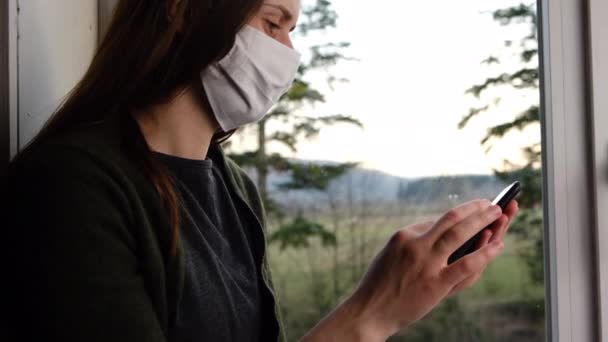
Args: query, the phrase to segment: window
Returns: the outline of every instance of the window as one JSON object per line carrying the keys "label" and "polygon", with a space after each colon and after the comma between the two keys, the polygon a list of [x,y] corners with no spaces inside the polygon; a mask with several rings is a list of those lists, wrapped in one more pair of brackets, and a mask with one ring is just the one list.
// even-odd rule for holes
{"label": "window", "polygon": [[[343,299],[357,283],[373,257],[396,230],[409,224],[434,219],[455,205],[474,198],[493,197],[507,184],[517,178],[524,183],[524,196],[520,199],[523,209],[509,234],[504,255],[487,269],[485,276],[475,287],[443,303],[426,318],[394,337],[393,341],[537,341],[545,339],[545,301],[541,159],[538,20],[536,1],[398,2],[388,0],[375,2],[372,16],[368,3],[334,0],[328,8],[324,2],[306,1],[301,25],[307,32],[298,31],[294,42],[303,53],[306,67],[292,90],[263,122],[242,132],[230,142],[235,159],[248,168],[266,197],[271,211],[270,259],[290,341],[302,335]],[[335,26],[323,25],[328,17]]]}
{"label": "window", "polygon": [[[265,151],[282,170],[289,169],[274,152],[286,152],[296,164],[290,172],[300,178],[296,185],[282,172],[261,177],[260,186],[269,189],[269,197],[284,205],[285,215],[276,218],[270,253],[291,339],[306,330],[354,284],[369,259],[392,230],[422,216],[432,216],[469,196],[491,196],[491,185],[473,187],[484,193],[472,193],[458,175],[475,166],[450,149],[459,143],[454,139],[438,142],[437,135],[458,132],[450,122],[466,102],[456,84],[468,78],[470,86],[487,74],[462,75],[467,63],[476,60],[466,43],[483,47],[487,55],[516,48],[534,58],[533,38],[518,46],[516,25],[525,33],[525,22],[493,27],[498,33],[491,42],[483,41],[484,31],[493,29],[474,20],[442,21],[438,12],[460,13],[467,5],[446,3],[431,9],[422,4],[411,12],[390,10],[391,3],[375,4],[380,20],[363,25],[360,18],[366,18],[370,8],[334,1],[340,15],[335,33],[309,34],[299,40],[302,48],[309,48],[323,39],[336,42],[349,41],[353,44],[346,54],[356,59],[340,63],[329,71],[331,82],[346,75],[350,83],[336,85],[324,104],[295,106],[299,115],[350,114],[363,123],[363,129],[344,117],[346,125],[324,127],[317,138],[297,144],[297,154],[277,146],[288,136],[276,135]],[[608,240],[602,227],[606,228],[606,151],[606,109],[605,98],[607,74],[601,62],[608,52],[603,40],[608,26],[600,19],[606,12],[606,4],[593,0],[586,5],[577,0],[538,1],[540,91],[530,90],[525,101],[490,103],[497,118],[522,112],[508,106],[539,103],[542,127],[527,124],[528,132],[502,139],[503,145],[476,160],[495,166],[512,151],[519,151],[515,144],[534,139],[542,131],[541,149],[542,162],[531,167],[542,167],[542,215],[536,206],[530,206],[535,215],[526,215],[532,224],[543,218],[544,234],[525,237],[512,233],[506,255],[492,266],[477,287],[446,303],[418,325],[403,333],[411,339],[444,340],[448,337],[518,340],[595,341],[606,335],[607,273],[603,257]],[[503,1],[483,4],[470,13],[493,24],[490,11],[519,5],[519,1]],[[482,131],[493,123],[481,121],[456,135],[479,142],[472,128]],[[308,85],[326,90],[327,74],[310,72]],[[260,126],[264,134],[290,126],[285,121]],[[386,198],[392,185],[405,203],[388,204]],[[446,103],[456,104],[441,119],[429,120]],[[407,201],[417,185],[426,189],[416,199]],[[510,46],[493,46],[506,40],[502,35],[514,34]],[[440,45],[451,53],[433,54],[432,44]],[[519,244],[535,247],[536,255],[520,250]],[[504,86],[489,95],[509,96]],[[312,192],[307,183],[318,178],[322,180]],[[543,267],[544,290],[538,286],[539,275]],[[519,63],[521,55],[514,54],[507,62]],[[251,146],[253,139],[244,137],[239,144]],[[469,36],[453,37],[471,26]],[[475,64],[475,72],[488,72],[488,68]],[[386,78],[398,79],[398,86],[386,84]],[[405,142],[415,136],[415,149]],[[292,191],[284,192],[280,185],[285,182]],[[536,78],[525,76],[520,86]],[[315,127],[308,120],[299,127]],[[315,160],[313,167],[300,159]],[[522,230],[526,233],[540,234],[539,230]],[[395,163],[380,163],[387,156]],[[400,32],[398,37],[390,37],[390,31]],[[501,282],[506,269],[510,278]],[[374,70],[366,69],[365,63],[372,63]],[[505,317],[511,313],[512,321],[501,321]],[[420,164],[403,163],[405,158]],[[527,3],[523,13],[535,4]],[[587,65],[587,53],[591,58],[591,65]],[[447,165],[437,172],[437,165]],[[263,176],[269,171],[261,166]],[[313,20],[318,12],[310,11]],[[442,335],[436,332],[447,326]],[[356,161],[361,164],[341,164]],[[543,249],[537,252],[541,240]]]}
{"label": "window", "polygon": [[[328,9],[322,1],[304,0],[303,29],[296,40],[307,62],[316,57],[313,70],[306,73],[289,96],[267,121],[232,138],[231,150],[249,170],[267,196],[271,218],[270,258],[291,341],[323,316],[357,282],[371,258],[394,230],[418,220],[430,219],[447,208],[468,198],[492,196],[504,183],[492,170],[510,170],[503,158],[518,166],[527,166],[520,148],[540,141],[542,161],[530,164],[530,179],[542,182],[542,200],[532,200],[524,226],[511,232],[505,255],[493,265],[476,287],[447,302],[415,326],[393,340],[500,340],[599,341],[608,337],[608,267],[606,261],[608,216],[608,102],[608,70],[602,61],[608,59],[608,23],[604,20],[608,7],[604,0],[539,0],[537,12],[533,1],[507,0],[403,4],[387,0],[368,3],[334,0]],[[26,24],[27,19],[18,22],[17,6],[43,6],[41,1],[10,1],[0,4],[0,108],[1,152],[7,160],[34,130],[26,113],[43,111],[64,94],[39,97],[17,67],[17,56],[27,60],[27,34],[19,41],[16,28]],[[74,7],[74,3],[53,4],[41,24],[60,24],[67,14],[83,19],[84,28],[97,19],[102,33],[115,0],[99,0]],[[488,128],[509,122],[536,104],[540,107],[540,121],[480,145]],[[510,76],[521,67],[529,70],[518,78],[481,91],[479,99],[464,92],[505,71]],[[96,31],[70,30],[86,43],[74,55],[90,55]],[[532,31],[530,21],[501,23],[507,15],[529,19],[535,13],[540,34],[520,45]],[[72,87],[76,76],[71,71],[56,80],[64,91]],[[60,58],[62,67],[82,72],[83,62]],[[458,125],[473,107],[483,109],[460,129]],[[541,218],[544,231],[527,229]],[[494,11],[514,7],[515,11],[507,11],[493,20]],[[51,40],[72,41],[57,31]],[[52,69],[41,69],[35,72],[48,77]],[[263,148],[257,155],[251,153],[261,141]],[[531,59],[521,64],[524,54]]]}

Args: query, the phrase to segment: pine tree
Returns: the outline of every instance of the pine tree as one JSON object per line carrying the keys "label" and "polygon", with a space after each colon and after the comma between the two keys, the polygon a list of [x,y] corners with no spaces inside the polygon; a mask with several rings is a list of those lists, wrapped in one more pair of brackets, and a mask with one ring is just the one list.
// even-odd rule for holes
{"label": "pine tree", "polygon": [[[539,284],[543,284],[544,276],[543,271],[542,214],[540,207],[542,206],[541,153],[540,143],[535,143],[525,147],[522,152],[526,163],[522,164],[505,161],[503,168],[494,171],[498,178],[508,182],[519,180],[523,186],[523,193],[518,199],[522,209],[512,225],[511,231],[529,245],[519,251],[529,265],[532,279]],[[538,19],[535,2],[497,10],[493,12],[493,18],[502,25],[528,25],[529,33],[516,42],[512,40],[505,41],[505,46],[520,58],[519,68],[499,73],[468,89],[467,93],[481,99],[482,94],[486,93],[495,88],[505,86],[522,92],[531,91],[539,92]],[[489,128],[486,136],[482,139],[481,143],[489,154],[494,146],[507,134],[540,123],[540,110],[537,102],[515,117],[512,121]],[[492,113],[493,107],[502,105],[500,99],[495,100],[470,109],[469,113],[463,117],[458,126],[462,129],[477,116]],[[501,65],[501,57],[490,56],[481,63],[489,65]]]}
{"label": "pine tree", "polygon": [[[254,169],[258,188],[269,212],[280,216],[282,212],[280,205],[274,202],[269,194],[268,176],[271,171],[285,172],[297,168],[292,162],[280,153],[270,152],[268,147],[272,143],[278,143],[293,152],[297,152],[297,146],[300,141],[317,136],[323,126],[345,123],[362,127],[361,123],[351,116],[339,114],[325,115],[324,116],[300,114],[306,105],[312,105],[325,102],[325,96],[312,84],[306,80],[306,75],[313,72],[317,73],[324,72],[329,85],[347,80],[333,76],[330,68],[341,60],[350,59],[341,52],[350,45],[345,42],[327,42],[310,47],[310,58],[301,65],[292,88],[288,91],[265,117],[254,126],[239,134],[251,134],[256,137],[257,146],[253,149],[240,153],[229,154],[238,164],[245,168]],[[331,1],[325,0],[317,0],[314,4],[303,9],[301,19],[295,34],[303,38],[314,32],[323,32],[336,27],[337,15],[332,6]],[[268,126],[277,121],[282,128],[273,130]]]}

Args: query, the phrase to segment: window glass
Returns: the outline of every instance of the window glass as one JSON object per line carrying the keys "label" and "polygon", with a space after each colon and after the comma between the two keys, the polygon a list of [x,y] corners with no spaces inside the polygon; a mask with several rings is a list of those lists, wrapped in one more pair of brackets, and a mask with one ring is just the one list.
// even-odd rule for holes
{"label": "window glass", "polygon": [[342,0],[305,0],[299,26],[292,38],[303,56],[303,65],[292,89],[262,122],[240,131],[227,143],[231,155],[252,175],[265,199],[269,215],[269,258],[289,340],[294,342],[350,293],[379,249],[396,230],[409,224],[436,219],[447,209],[474,198],[493,198],[507,184],[518,179],[525,188],[519,200],[522,210],[509,231],[504,254],[488,268],[477,285],[444,302],[421,321],[393,337],[390,341],[540,341],[545,337],[539,106],[538,58],[536,2],[515,0],[429,1],[418,2],[383,0],[368,2]]}

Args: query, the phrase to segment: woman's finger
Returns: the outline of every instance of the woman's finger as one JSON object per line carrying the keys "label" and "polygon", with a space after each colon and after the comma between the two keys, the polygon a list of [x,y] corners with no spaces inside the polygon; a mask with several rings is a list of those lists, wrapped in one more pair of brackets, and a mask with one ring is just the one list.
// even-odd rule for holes
{"label": "woman's finger", "polygon": [[467,278],[463,281],[458,284],[449,291],[448,297],[457,294],[457,293],[474,285],[480,278],[483,273],[483,269],[481,272]]}
{"label": "woman's finger", "polygon": [[[485,266],[481,271],[467,278],[453,287],[448,296],[451,296],[465,289],[470,287],[478,281],[485,270]],[[482,232],[482,235],[476,247],[476,250],[482,249],[484,247],[489,243],[495,240],[494,238],[495,236],[490,229],[487,229]]]}
{"label": "woman's finger", "polygon": [[443,269],[441,273],[442,282],[451,289],[458,284],[475,275],[482,272],[489,263],[501,253],[504,247],[503,243],[500,241],[495,241],[488,244],[482,248],[464,257]]}
{"label": "woman's finger", "polygon": [[483,229],[491,225],[491,224],[502,216],[502,209],[498,206],[488,206],[485,210],[479,211],[463,220],[444,232],[434,243],[434,248],[440,256],[449,256],[473,236]]}
{"label": "woman's finger", "polygon": [[518,204],[516,201],[512,201],[505,209],[502,217],[493,224],[491,229],[493,230],[494,234],[490,242],[497,240],[503,240],[509,228],[510,222],[511,224],[511,219],[515,216],[518,210]]}
{"label": "woman's finger", "polygon": [[[453,287],[448,296],[451,296],[471,286],[477,282],[481,276],[485,268],[480,271],[480,272],[473,275],[467,278],[463,281],[458,284],[454,287]],[[478,250],[486,246],[490,242],[494,239],[494,235],[491,229],[487,229],[482,232],[481,237],[475,249]]]}
{"label": "woman's finger", "polygon": [[444,232],[450,229],[457,224],[477,212],[485,210],[492,205],[489,200],[473,200],[450,210],[438,220],[433,228],[429,233],[430,238],[434,241],[438,239]]}
{"label": "woman's finger", "polygon": [[475,245],[475,250],[477,250],[484,247],[487,243],[488,244],[494,235],[492,231],[493,230],[485,229],[482,233],[482,234],[476,246]]}
{"label": "woman's finger", "polygon": [[493,235],[490,241],[491,242],[498,240],[502,241],[504,238],[508,229],[509,224],[510,222],[509,218],[505,215],[503,214],[499,219],[494,222],[490,228],[493,232]]}
{"label": "woman's finger", "polygon": [[429,221],[424,223],[418,224],[408,227],[412,232],[416,233],[418,236],[426,234],[434,225],[434,221]]}
{"label": "woman's finger", "polygon": [[514,217],[519,209],[519,204],[516,200],[512,200],[507,206],[504,211],[505,216],[506,215],[511,219]]}

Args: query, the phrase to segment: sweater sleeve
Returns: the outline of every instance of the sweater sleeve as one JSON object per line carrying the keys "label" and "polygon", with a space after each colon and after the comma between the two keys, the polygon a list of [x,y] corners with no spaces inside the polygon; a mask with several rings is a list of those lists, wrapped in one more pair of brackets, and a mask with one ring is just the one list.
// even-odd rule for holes
{"label": "sweater sleeve", "polygon": [[115,181],[87,153],[67,148],[55,148],[50,151],[35,153],[14,168],[15,174],[9,178],[9,227],[5,227],[9,256],[3,259],[11,265],[6,269],[11,280],[2,285],[4,294],[9,294],[8,302],[12,304],[10,327],[17,340],[65,341],[165,341],[165,336],[138,267],[137,247],[134,239],[128,201]]}

